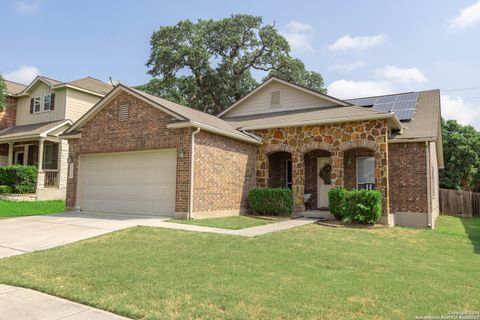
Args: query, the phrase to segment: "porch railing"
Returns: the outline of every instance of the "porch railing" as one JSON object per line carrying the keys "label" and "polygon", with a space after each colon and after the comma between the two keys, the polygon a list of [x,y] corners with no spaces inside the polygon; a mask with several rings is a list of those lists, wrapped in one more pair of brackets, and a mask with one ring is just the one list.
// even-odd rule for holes
{"label": "porch railing", "polygon": [[55,170],[44,170],[45,178],[44,183],[44,187],[47,188],[55,188],[59,187],[59,171]]}

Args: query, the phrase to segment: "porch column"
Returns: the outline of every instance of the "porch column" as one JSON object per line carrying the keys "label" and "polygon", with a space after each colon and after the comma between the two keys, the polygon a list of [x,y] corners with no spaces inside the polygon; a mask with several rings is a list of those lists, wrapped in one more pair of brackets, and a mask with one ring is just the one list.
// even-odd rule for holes
{"label": "porch column", "polygon": [[13,142],[9,142],[8,157],[8,164],[9,166],[13,164],[13,147],[14,143]]}
{"label": "porch column", "polygon": [[331,154],[331,162],[332,168],[331,175],[331,179],[333,187],[344,187],[344,181],[343,177],[344,169],[344,156],[343,151],[339,151],[337,150],[338,151],[333,151]]}
{"label": "porch column", "polygon": [[301,212],[305,211],[304,198],[305,176],[305,172],[304,155],[300,152],[297,151],[292,154],[292,188],[294,200],[294,212]]}
{"label": "porch column", "polygon": [[39,172],[43,172],[43,159],[44,147],[44,143],[45,139],[41,139],[39,140],[38,151],[38,159],[37,164],[38,170]]}
{"label": "porch column", "polygon": [[23,161],[23,165],[28,165],[28,153],[29,147],[30,146],[26,145],[24,147],[24,154]]}

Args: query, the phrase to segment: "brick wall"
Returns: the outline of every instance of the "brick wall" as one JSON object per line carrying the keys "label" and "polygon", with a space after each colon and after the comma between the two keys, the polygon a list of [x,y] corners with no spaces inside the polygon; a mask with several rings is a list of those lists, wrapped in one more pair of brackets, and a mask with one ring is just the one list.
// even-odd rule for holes
{"label": "brick wall", "polygon": [[[96,153],[121,152],[176,148],[177,152],[176,201],[176,212],[188,212],[190,168],[190,129],[166,129],[166,124],[172,120],[171,116],[133,96],[125,92],[121,92],[112,100],[85,125],[80,139],[69,140],[69,155],[74,159],[74,167],[73,178],[69,178],[67,184],[67,207],[73,208],[76,204],[78,169],[79,154]],[[129,105],[129,120],[119,120],[119,109],[120,105]],[[180,157],[180,150],[183,150],[183,157]]]}
{"label": "brick wall", "polygon": [[356,175],[356,158],[361,157],[373,157],[375,153],[371,150],[363,148],[359,148],[357,149],[353,149],[349,150],[344,153],[344,187],[348,189],[357,189],[356,180],[357,176]]}
{"label": "brick wall", "polygon": [[427,188],[426,149],[424,141],[416,143],[393,143],[388,145],[389,153],[389,173],[390,195],[390,207],[392,213],[399,212],[421,212],[425,213],[428,211]]}
{"label": "brick wall", "polygon": [[6,108],[1,112],[0,113],[0,131],[4,129],[15,125],[16,116],[17,98],[11,96],[7,96],[5,100],[6,104]]}
{"label": "brick wall", "polygon": [[313,208],[317,208],[317,186],[318,178],[317,157],[330,157],[330,153],[326,151],[322,150],[315,150],[305,154],[304,158],[305,164],[305,193],[307,194],[312,193],[311,202]]}
{"label": "brick wall", "polygon": [[248,193],[251,188],[255,187],[255,172],[256,146],[248,143],[235,140],[203,131],[200,131],[195,137],[195,155],[193,217],[197,218],[220,215],[238,214],[248,208]]}

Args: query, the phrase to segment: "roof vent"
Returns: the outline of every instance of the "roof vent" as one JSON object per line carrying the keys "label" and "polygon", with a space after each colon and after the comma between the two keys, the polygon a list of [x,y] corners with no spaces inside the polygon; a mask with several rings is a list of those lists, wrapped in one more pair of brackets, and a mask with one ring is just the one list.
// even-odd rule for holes
{"label": "roof vent", "polygon": [[281,91],[277,90],[271,92],[271,106],[280,106],[281,104]]}
{"label": "roof vent", "polygon": [[127,105],[123,105],[119,106],[119,120],[121,121],[128,120],[129,116],[129,106]]}

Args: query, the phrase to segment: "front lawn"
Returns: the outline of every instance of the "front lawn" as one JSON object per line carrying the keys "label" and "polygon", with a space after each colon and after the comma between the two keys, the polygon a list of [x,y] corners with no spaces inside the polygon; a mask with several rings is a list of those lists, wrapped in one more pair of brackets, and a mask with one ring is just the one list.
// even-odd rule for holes
{"label": "front lawn", "polygon": [[13,217],[48,214],[63,212],[65,208],[65,203],[63,200],[41,201],[24,201],[18,202],[2,200],[0,198],[0,219],[4,218]]}
{"label": "front lawn", "polygon": [[447,316],[448,312],[480,310],[480,255],[474,251],[480,245],[468,235],[462,236],[446,234],[445,230],[451,219],[455,219],[466,226],[479,220],[463,220],[440,217],[438,231],[402,228],[362,229],[324,227],[313,224],[252,238],[143,227],[128,229],[55,249],[0,260],[0,283],[29,287],[136,319],[395,319],[413,319],[417,316]]}
{"label": "front lawn", "polygon": [[278,222],[278,220],[265,219],[252,217],[240,216],[231,216],[233,217],[212,218],[208,219],[190,220],[170,220],[167,222],[186,224],[202,226],[220,228],[237,230],[252,227],[264,225],[276,222]]}

